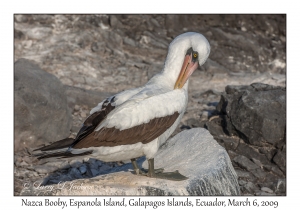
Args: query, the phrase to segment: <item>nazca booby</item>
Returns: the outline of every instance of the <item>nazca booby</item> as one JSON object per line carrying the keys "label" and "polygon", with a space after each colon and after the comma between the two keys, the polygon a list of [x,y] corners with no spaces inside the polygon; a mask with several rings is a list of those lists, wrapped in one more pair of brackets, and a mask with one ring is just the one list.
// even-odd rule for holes
{"label": "nazca booby", "polygon": [[[135,173],[147,176],[175,180],[183,180],[187,178],[177,171],[173,172],[163,173],[161,169],[154,170],[154,157],[159,148],[169,137],[174,131],[178,125],[186,109],[188,100],[188,80],[191,74],[197,69],[198,65],[203,65],[210,53],[210,46],[207,40],[203,35],[193,32],[188,32],[178,36],[171,42],[165,62],[163,70],[148,81],[144,86],[137,88],[124,91],[105,99],[89,112],[91,113],[84,122],[75,139],[69,138],[58,141],[48,146],[37,149],[43,152],[38,154],[38,159],[54,157],[66,157],[81,156],[92,157],[107,162],[127,160],[131,159]],[[146,156],[149,166],[148,172],[139,168],[135,159],[142,156]]]}

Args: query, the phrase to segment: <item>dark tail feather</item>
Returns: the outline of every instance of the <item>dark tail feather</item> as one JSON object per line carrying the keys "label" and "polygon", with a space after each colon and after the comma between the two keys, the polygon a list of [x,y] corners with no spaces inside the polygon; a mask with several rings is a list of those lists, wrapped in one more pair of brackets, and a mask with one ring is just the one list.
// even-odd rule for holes
{"label": "dark tail feather", "polygon": [[56,152],[48,154],[42,153],[36,154],[33,156],[36,156],[39,160],[41,159],[55,157],[67,158],[71,157],[82,156],[92,154],[93,151],[91,149],[90,151],[86,151],[82,153],[77,154],[73,154],[69,151]]}
{"label": "dark tail feather", "polygon": [[42,147],[34,150],[33,151],[41,150],[42,151],[46,151],[60,149],[67,148],[73,143],[75,139],[71,138],[65,138],[67,139],[63,139],[53,143],[47,146]]}

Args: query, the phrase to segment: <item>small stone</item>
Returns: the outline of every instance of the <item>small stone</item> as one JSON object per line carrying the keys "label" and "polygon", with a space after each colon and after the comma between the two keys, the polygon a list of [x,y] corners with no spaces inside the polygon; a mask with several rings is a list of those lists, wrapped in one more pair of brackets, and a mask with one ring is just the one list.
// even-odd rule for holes
{"label": "small stone", "polygon": [[85,112],[81,112],[80,116],[83,118],[87,118],[85,117],[87,116]]}
{"label": "small stone", "polygon": [[243,180],[238,180],[240,186],[242,186],[246,184],[247,184],[247,182]]}
{"label": "small stone", "polygon": [[87,169],[87,166],[83,164],[83,165],[79,167],[79,170],[81,174],[82,174],[86,173]]}
{"label": "small stone", "polygon": [[59,164],[59,169],[66,169],[70,168],[70,165],[68,161],[67,160],[63,162],[61,162],[60,166]]}
{"label": "small stone", "polygon": [[266,171],[270,171],[277,175],[281,177],[284,177],[284,175],[282,171],[277,167],[279,166],[264,165],[263,167]]}
{"label": "small stone", "polygon": [[240,178],[253,179],[254,177],[250,172],[237,169],[235,170],[236,172],[238,177]]}
{"label": "small stone", "polygon": [[252,161],[261,168],[263,168],[263,164],[258,160],[254,158],[251,158]]}
{"label": "small stone", "polygon": [[186,123],[189,127],[193,128],[198,127],[200,127],[200,123],[199,120],[198,120],[194,118],[191,118],[187,120]]}
{"label": "small stone", "polygon": [[274,196],[277,194],[266,193],[268,192],[258,191],[260,192],[256,192],[255,195],[258,196]]}
{"label": "small stone", "polygon": [[36,172],[37,171],[39,173],[46,174],[56,171],[58,168],[59,167],[47,165],[39,165],[34,168]]}
{"label": "small stone", "polygon": [[99,171],[95,169],[91,168],[90,170],[92,174],[92,176],[95,176],[99,174]]}
{"label": "small stone", "polygon": [[32,159],[30,157],[26,156],[24,157],[23,158],[23,159],[26,163],[31,164],[32,163]]}
{"label": "small stone", "polygon": [[77,168],[70,168],[69,172],[68,173],[69,176],[73,178],[79,179],[83,177],[82,176],[80,172]]}
{"label": "small stone", "polygon": [[256,186],[251,182],[246,182],[248,183],[242,186],[244,187],[241,187],[245,190],[244,191],[251,193],[252,193],[256,190],[258,190],[258,187]]}
{"label": "small stone", "polygon": [[286,191],[286,180],[284,179],[279,179],[276,184],[275,187],[275,192],[278,193],[285,193]]}
{"label": "small stone", "polygon": [[259,168],[259,166],[258,166],[252,162],[247,158],[244,156],[240,155],[236,157],[232,160],[237,163],[240,167],[249,171],[249,170],[253,170]]}
{"label": "small stone", "polygon": [[76,159],[72,160],[70,162],[71,167],[75,168],[79,168],[82,164],[82,160]]}
{"label": "small stone", "polygon": [[80,110],[80,106],[79,105],[75,105],[74,109],[75,111],[79,111]]}
{"label": "small stone", "polygon": [[251,173],[261,181],[265,181],[266,179],[267,177],[268,179],[268,173],[267,173],[260,168],[256,168],[256,169],[249,170]]}
{"label": "small stone", "polygon": [[103,172],[111,169],[112,167],[106,164],[104,164],[100,167],[100,171]]}
{"label": "small stone", "polygon": [[103,164],[103,162],[99,160],[96,161],[96,162],[98,165],[98,167],[101,167]]}
{"label": "small stone", "polygon": [[261,190],[268,193],[274,193],[274,191],[267,187],[262,187]]}
{"label": "small stone", "polygon": [[22,161],[19,165],[19,166],[23,166],[23,167],[28,165],[29,164],[24,161]]}

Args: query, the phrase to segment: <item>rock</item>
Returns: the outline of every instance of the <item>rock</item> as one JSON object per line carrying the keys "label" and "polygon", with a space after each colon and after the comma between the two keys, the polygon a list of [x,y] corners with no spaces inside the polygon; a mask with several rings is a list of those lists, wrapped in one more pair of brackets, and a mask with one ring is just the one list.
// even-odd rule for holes
{"label": "rock", "polygon": [[251,158],[251,159],[255,164],[261,168],[263,168],[263,164],[258,160],[254,158]]}
{"label": "rock", "polygon": [[258,177],[258,180],[262,182],[266,180],[266,179],[270,180],[269,179],[271,175],[266,173],[265,171],[258,167],[257,168],[249,170],[257,179]]}
{"label": "rock", "polygon": [[74,159],[70,161],[70,166],[74,168],[80,168],[78,167],[82,166],[82,160],[80,159]]}
{"label": "rock", "polygon": [[232,124],[234,128],[234,132],[230,129],[233,127],[228,128],[229,132],[236,133],[247,142],[253,145],[262,146],[265,142],[274,145],[285,139],[286,119],[286,90],[282,87],[277,87],[260,83],[254,83],[249,86],[225,86],[226,93],[222,95],[222,97],[218,105],[217,110],[227,115],[230,120],[226,120],[226,124]]}
{"label": "rock", "polygon": [[235,152],[244,156],[248,158],[249,159],[255,158],[255,159],[259,160],[262,164],[266,165],[270,164],[270,162],[266,156],[265,154],[261,154],[257,149],[258,148],[253,146],[249,144],[248,144],[241,140],[236,148]]}
{"label": "rock", "polygon": [[35,171],[39,172],[37,173],[47,174],[51,173],[59,169],[57,168],[59,167],[48,165],[39,165],[35,167]]}
{"label": "rock", "polygon": [[80,166],[79,169],[80,173],[82,174],[86,173],[87,169],[87,166],[84,164]]}
{"label": "rock", "polygon": [[271,188],[266,187],[262,187],[261,190],[266,192],[269,193],[273,193],[273,190],[269,189]]}
{"label": "rock", "polygon": [[274,196],[277,194],[265,192],[259,191],[261,192],[256,192],[255,195],[258,196]]}
{"label": "rock", "polygon": [[79,109],[78,105],[86,105],[89,107],[93,107],[98,106],[96,105],[105,99],[105,98],[109,97],[114,94],[113,93],[109,93],[101,92],[90,90],[86,90],[81,88],[69,86],[65,86],[66,90],[66,92],[68,103],[68,105],[72,110],[74,106],[75,107],[76,109],[74,110],[78,111]]}
{"label": "rock", "polygon": [[70,168],[68,173],[68,177],[69,176],[74,179],[78,179],[82,178],[82,176],[80,172],[77,168]]}
{"label": "rock", "polygon": [[267,171],[270,171],[279,176],[279,177],[283,177],[285,176],[283,172],[277,167],[279,166],[273,165],[266,165],[262,167]]}
{"label": "rock", "polygon": [[240,155],[236,157],[232,160],[237,163],[241,168],[246,169],[249,171],[249,170],[253,170],[259,168],[259,166],[258,166],[252,162],[247,158],[244,156]]}
{"label": "rock", "polygon": [[246,184],[242,186],[241,185],[241,190],[244,192],[249,193],[253,193],[257,190],[260,189],[251,182],[247,182],[247,184]]}
{"label": "rock", "polygon": [[[113,167],[110,171],[103,175],[88,179],[72,180],[73,186],[83,186],[74,192],[66,189],[59,189],[57,185],[52,185],[56,190],[52,191],[52,195],[136,195],[239,195],[240,192],[236,174],[232,166],[229,158],[225,150],[217,144],[207,130],[198,128],[200,129],[191,129],[180,133],[168,141],[158,152],[155,157],[155,168],[159,168],[163,167],[166,171],[170,171],[179,170],[179,172],[188,177],[188,180],[182,181],[174,181],[150,178],[142,176],[137,176],[133,174],[131,164],[126,164],[122,166]],[[34,189],[27,189],[22,191],[21,195],[33,195],[39,193]],[[138,164],[143,166],[147,165],[143,158],[138,160]],[[76,168],[71,168],[72,172],[76,170],[80,173]]]}
{"label": "rock", "polygon": [[238,182],[240,186],[242,186],[246,184],[247,184],[247,182],[243,180],[239,180]]}
{"label": "rock", "polygon": [[14,75],[14,95],[15,93],[14,116],[15,150],[19,150],[25,147],[35,147],[40,144],[44,144],[67,137],[69,135],[69,131],[71,127],[71,111],[68,109],[64,86],[61,83],[56,77],[42,70],[30,61],[25,59],[21,59],[15,62]]}
{"label": "rock", "polygon": [[215,118],[211,120],[207,121],[205,125],[209,131],[213,136],[224,136],[225,134],[223,126],[224,121],[223,121],[222,117],[218,117],[216,118]]}
{"label": "rock", "polygon": [[196,118],[192,118],[188,119],[186,123],[189,127],[193,128],[200,127],[200,123],[199,120],[195,119]]}
{"label": "rock", "polygon": [[283,150],[279,150],[274,157],[273,160],[285,174],[286,172],[286,146],[285,146],[281,149]]}
{"label": "rock", "polygon": [[277,193],[284,193],[285,195],[286,189],[286,179],[279,179],[275,185],[274,189],[275,187],[275,190],[273,190]]}

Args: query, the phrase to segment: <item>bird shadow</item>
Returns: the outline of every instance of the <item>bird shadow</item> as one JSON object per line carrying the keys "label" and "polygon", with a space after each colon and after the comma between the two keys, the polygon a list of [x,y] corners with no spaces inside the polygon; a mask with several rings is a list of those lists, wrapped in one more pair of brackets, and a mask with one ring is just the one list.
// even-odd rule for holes
{"label": "bird shadow", "polygon": [[[96,173],[95,170],[91,169],[88,163],[82,163],[85,164],[87,169],[85,173],[82,174],[78,173],[79,171],[77,168],[59,169],[53,172],[44,178],[40,185],[43,186],[51,185],[56,184],[60,184],[64,182],[71,182],[75,180],[82,179],[88,179],[96,177],[115,173],[120,172],[129,172],[133,174],[135,174],[135,172],[131,163],[131,162],[124,164],[120,166],[116,164],[113,165],[115,166],[105,170],[101,170],[101,166]],[[142,163],[146,160],[145,156],[138,158],[136,161],[139,167],[142,168]],[[103,161],[103,165],[114,164],[112,163],[104,163]]]}

